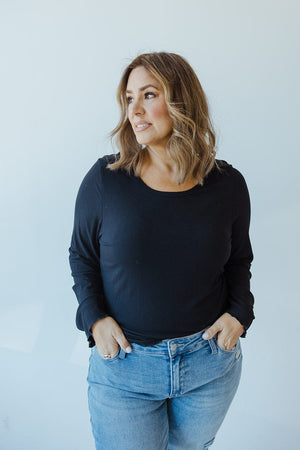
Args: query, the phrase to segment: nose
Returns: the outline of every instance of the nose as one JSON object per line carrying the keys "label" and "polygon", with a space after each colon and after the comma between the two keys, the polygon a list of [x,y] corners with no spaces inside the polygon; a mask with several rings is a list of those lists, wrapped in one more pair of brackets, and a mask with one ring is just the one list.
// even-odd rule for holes
{"label": "nose", "polygon": [[132,104],[131,112],[133,116],[136,115],[140,115],[144,114],[144,108],[141,101],[137,99]]}

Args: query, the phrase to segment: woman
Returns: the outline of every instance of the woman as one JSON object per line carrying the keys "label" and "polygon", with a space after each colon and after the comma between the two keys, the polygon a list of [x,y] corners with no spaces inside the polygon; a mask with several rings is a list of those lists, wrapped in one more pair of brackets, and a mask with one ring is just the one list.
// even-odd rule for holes
{"label": "woman", "polygon": [[194,71],[185,59],[173,53],[156,52],[139,55],[125,70],[119,85],[117,96],[121,109],[121,120],[110,136],[115,137],[120,153],[106,155],[98,160],[86,175],[80,187],[76,201],[74,227],[70,249],[70,263],[75,283],[73,287],[79,303],[76,319],[77,327],[86,332],[91,352],[88,379],[88,394],[92,428],[97,449],[120,450],[207,449],[213,442],[238,387],[242,361],[240,336],[244,337],[253,319],[253,296],[250,290],[250,267],[253,257],[249,236],[250,204],[246,183],[241,173],[225,161],[216,160],[215,137],[204,92]]}

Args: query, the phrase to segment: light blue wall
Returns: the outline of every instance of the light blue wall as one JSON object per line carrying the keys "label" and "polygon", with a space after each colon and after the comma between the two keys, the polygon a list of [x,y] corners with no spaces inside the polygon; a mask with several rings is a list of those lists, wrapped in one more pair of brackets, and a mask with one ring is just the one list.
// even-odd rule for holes
{"label": "light blue wall", "polygon": [[298,330],[299,326],[299,83],[299,3],[291,0],[214,1],[184,0],[119,1],[107,2],[88,0],[33,1],[1,0],[0,5],[0,67],[1,222],[1,281],[0,356],[1,360],[0,447],[6,450],[89,450],[93,448],[86,397],[86,380],[89,352],[84,335],[75,328],[76,299],[73,292],[67,253],[71,234],[75,197],[82,178],[99,156],[113,152],[106,135],[117,124],[118,114],[115,93],[122,69],[140,52],[164,50],[182,54],[194,67],[207,94],[218,135],[218,157],[227,160],[244,174],[249,188],[252,205],[251,236],[254,254],[252,288],[256,301],[256,319],[243,343],[244,367],[240,388],[214,446],[215,450],[299,449],[299,435],[297,427],[299,392]]}

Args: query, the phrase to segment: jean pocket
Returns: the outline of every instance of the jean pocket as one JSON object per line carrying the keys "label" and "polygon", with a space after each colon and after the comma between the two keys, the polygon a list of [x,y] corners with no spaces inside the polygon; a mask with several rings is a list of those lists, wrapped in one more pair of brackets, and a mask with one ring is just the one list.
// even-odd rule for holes
{"label": "jean pocket", "polygon": [[119,345],[119,348],[116,354],[115,354],[109,358],[105,358],[98,350],[96,346],[96,344],[92,349],[92,350],[96,356],[100,357],[100,359],[106,362],[111,362],[119,358],[120,350],[121,352],[121,348]]}
{"label": "jean pocket", "polygon": [[222,353],[227,354],[234,354],[236,351],[239,345],[239,340],[237,343],[231,350],[227,350],[222,348],[219,344],[216,336],[214,336],[214,340],[218,350]]}

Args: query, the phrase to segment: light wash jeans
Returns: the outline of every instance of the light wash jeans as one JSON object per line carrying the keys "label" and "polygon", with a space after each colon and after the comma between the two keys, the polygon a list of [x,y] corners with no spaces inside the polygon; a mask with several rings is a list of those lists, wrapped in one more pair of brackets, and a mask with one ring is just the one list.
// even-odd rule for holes
{"label": "light wash jeans", "polygon": [[88,379],[88,398],[92,429],[97,450],[206,450],[213,442],[226,414],[238,387],[241,373],[242,355],[240,340],[233,350],[227,351],[218,346],[216,337],[206,341],[202,338],[203,330],[192,335],[164,340],[155,345],[145,347],[132,342],[133,353],[126,354],[121,348],[117,355],[110,359],[103,359],[95,346],[91,350]]}

